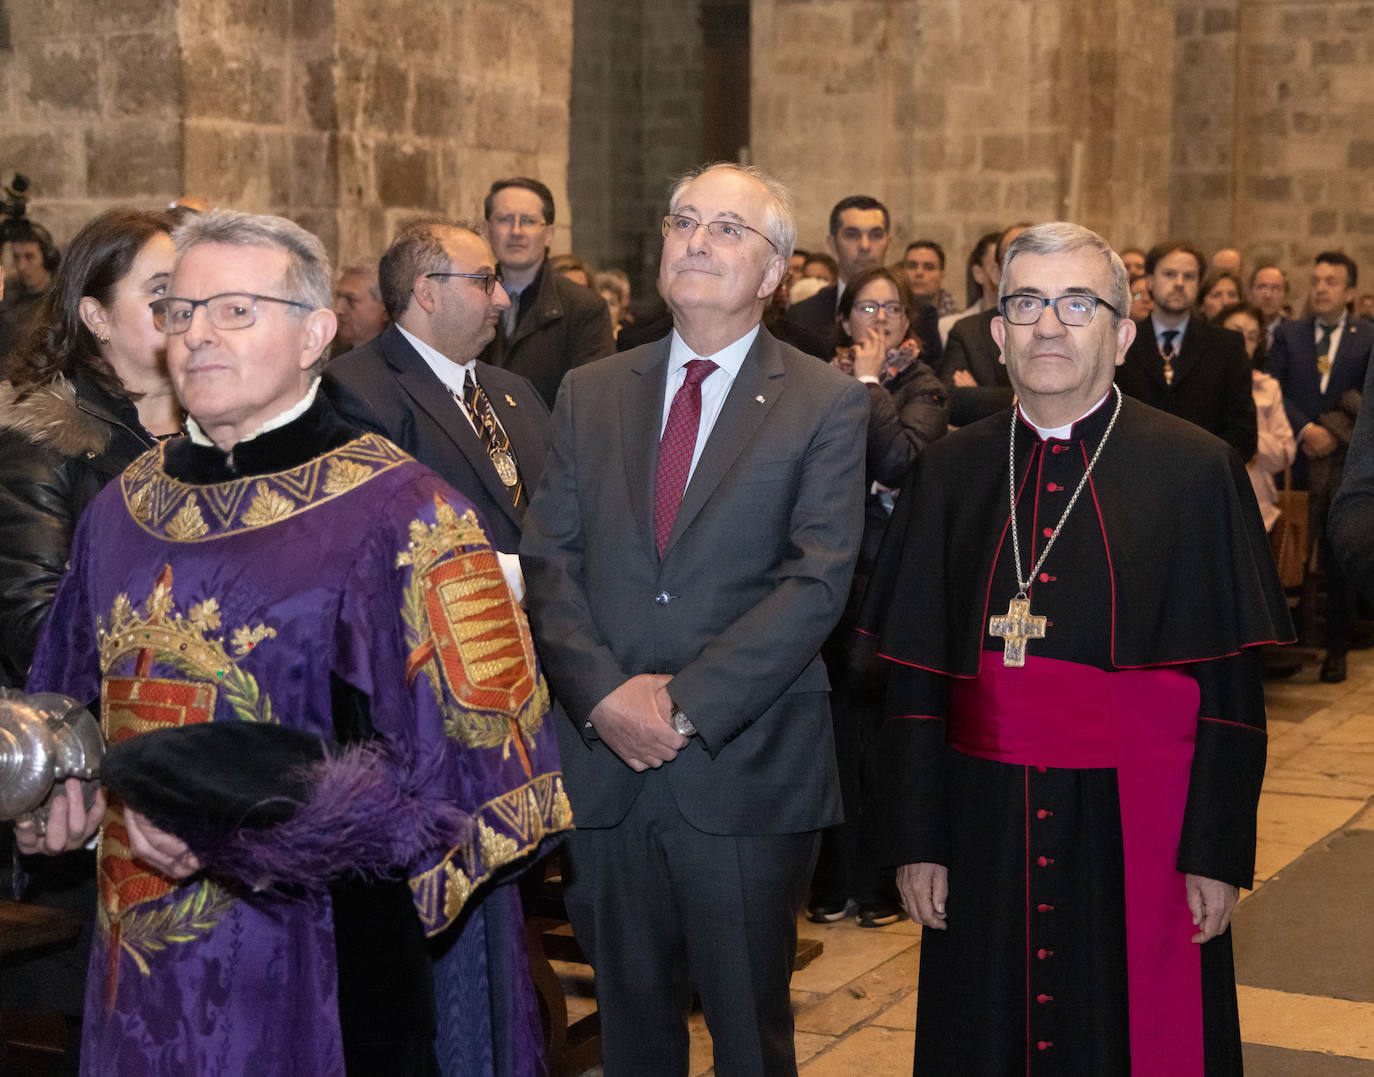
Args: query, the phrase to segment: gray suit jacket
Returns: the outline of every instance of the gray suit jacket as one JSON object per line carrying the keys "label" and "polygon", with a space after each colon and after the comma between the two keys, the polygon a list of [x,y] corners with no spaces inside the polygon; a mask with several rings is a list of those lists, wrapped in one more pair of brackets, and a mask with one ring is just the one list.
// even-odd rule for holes
{"label": "gray suit jacket", "polygon": [[565,778],[579,827],[614,827],[628,810],[644,782],[584,725],[594,705],[631,676],[643,673],[671,673],[669,692],[701,732],[663,769],[684,817],[700,830],[720,834],[790,833],[832,825],[841,815],[828,706],[828,678],[818,650],[844,608],[862,529],[864,454],[869,405],[866,387],[760,331],[729,393],[684,495],[666,551],[660,560],[653,534],[654,485],[669,347],[668,338],[570,372],[558,397],[545,475],[527,513],[521,548],[531,622],[546,674],[566,713],[558,723]]}

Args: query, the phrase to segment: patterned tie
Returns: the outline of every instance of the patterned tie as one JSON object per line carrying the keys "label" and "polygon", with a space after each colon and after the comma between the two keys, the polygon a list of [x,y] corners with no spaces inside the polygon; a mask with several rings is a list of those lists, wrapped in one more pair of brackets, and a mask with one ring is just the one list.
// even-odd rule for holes
{"label": "patterned tie", "polygon": [[657,549],[661,557],[666,547],[687,482],[696,445],[702,409],[701,382],[718,367],[709,360],[695,359],[686,363],[684,384],[675,393],[660,442],[656,476],[654,522]]}
{"label": "patterned tie", "polygon": [[1172,361],[1175,355],[1174,340],[1179,334],[1177,330],[1167,330],[1160,333],[1162,341],[1161,352],[1163,360],[1163,372],[1166,385],[1172,385],[1173,371]]}
{"label": "patterned tie", "polygon": [[1337,326],[1318,322],[1317,330],[1317,366],[1320,375],[1324,377],[1329,373],[1332,365],[1332,360],[1330,356],[1330,349],[1331,339]]}
{"label": "patterned tie", "polygon": [[497,473],[511,498],[514,507],[520,508],[523,486],[516,460],[507,435],[493,411],[488,398],[474,376],[469,373],[465,378],[462,397],[460,401],[451,388],[450,393],[462,404],[474,425],[484,448],[490,458]]}

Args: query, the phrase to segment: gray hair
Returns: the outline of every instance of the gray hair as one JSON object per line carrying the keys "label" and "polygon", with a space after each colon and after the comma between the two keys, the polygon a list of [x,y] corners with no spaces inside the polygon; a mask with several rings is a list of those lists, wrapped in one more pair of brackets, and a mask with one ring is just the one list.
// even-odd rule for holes
{"label": "gray hair", "polygon": [[399,322],[410,304],[412,290],[416,281],[427,274],[448,271],[451,261],[444,245],[444,233],[454,231],[468,231],[485,241],[485,235],[471,222],[439,217],[419,217],[407,221],[396,234],[379,262],[380,297],[392,322]]}
{"label": "gray hair", "polygon": [[1114,317],[1113,325],[1117,324],[1129,314],[1130,302],[1126,269],[1120,257],[1102,237],[1088,228],[1069,222],[1054,222],[1034,226],[1021,233],[1010,245],[1005,253],[999,290],[999,301],[1008,294],[1008,282],[1012,263],[1019,254],[1054,255],[1086,249],[1095,251],[1103,255],[1109,270],[1109,295],[1104,297],[1118,313]]}
{"label": "gray hair", "polygon": [[669,212],[675,212],[681,193],[689,183],[707,173],[718,170],[729,171],[752,178],[761,184],[767,192],[768,202],[762,229],[784,260],[789,260],[795,247],[796,233],[793,196],[787,187],[756,166],[738,164],[731,162],[717,162],[691,170],[678,179],[669,194]]}
{"label": "gray hair", "polygon": [[202,244],[221,244],[286,251],[289,260],[282,282],[288,296],[309,305],[313,309],[331,309],[333,291],[330,261],[321,241],[313,234],[292,221],[278,216],[251,214],[228,209],[215,209],[208,212],[190,215],[172,233],[178,260],[192,247]]}

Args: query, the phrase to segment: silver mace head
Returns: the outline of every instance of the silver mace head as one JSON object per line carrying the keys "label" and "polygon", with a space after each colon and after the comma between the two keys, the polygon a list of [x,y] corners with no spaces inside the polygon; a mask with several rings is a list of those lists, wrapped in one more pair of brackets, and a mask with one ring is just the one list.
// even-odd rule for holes
{"label": "silver mace head", "polygon": [[98,723],[91,712],[71,698],[55,693],[25,693],[0,687],[0,820],[32,821],[40,834],[45,833],[49,806],[62,791],[62,784],[68,776],[82,780],[88,808],[98,790],[99,765],[106,746]]}

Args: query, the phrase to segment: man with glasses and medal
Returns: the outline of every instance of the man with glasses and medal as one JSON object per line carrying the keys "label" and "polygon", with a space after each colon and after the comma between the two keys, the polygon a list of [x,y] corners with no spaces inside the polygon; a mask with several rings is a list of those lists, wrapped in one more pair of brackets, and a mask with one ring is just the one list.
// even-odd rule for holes
{"label": "man with glasses and medal", "polygon": [[1122,395],[1112,380],[1133,338],[1124,265],[1104,240],[1076,224],[1031,227],[1009,245],[992,329],[1017,396],[1016,405],[940,439],[921,454],[897,504],[869,591],[863,622],[893,665],[885,736],[887,843],[904,901],[923,929],[914,1072],[996,1077],[1011,1073],[1188,1075],[1240,1073],[1241,1062],[1229,923],[1240,888],[1252,885],[1257,803],[1267,754],[1259,645],[1292,639],[1291,626],[1242,459],[1216,436]]}
{"label": "man with glasses and medal", "polygon": [[[59,852],[98,837],[99,914],[85,1009],[81,1072],[95,1077],[387,1074],[531,1075],[545,1070],[518,900],[508,887],[492,888],[572,822],[529,630],[471,502],[383,437],[349,426],[318,391],[321,359],[335,331],[329,262],[318,239],[286,219],[219,210],[190,218],[173,236],[178,252],[166,295],[152,304],[189,434],[142,455],[92,503],[76,529],[70,560],[34,658],[28,690],[62,693],[98,711],[108,744],[99,778],[109,789],[88,802],[74,779],[39,828],[21,823],[15,837],[24,852]],[[486,274],[432,285],[469,288],[478,307],[499,291]]]}
{"label": "man with glasses and medal", "polygon": [[532,627],[560,709],[555,720],[577,829],[570,835],[565,895],[573,929],[595,970],[606,1074],[685,1077],[689,1070],[688,1015],[695,986],[710,1033],[718,1077],[779,1077],[796,1072],[789,984],[796,953],[796,924],[823,828],[839,821],[841,806],[821,646],[844,609],[862,530],[863,468],[869,404],[866,386],[776,340],[759,322],[792,254],[795,233],[789,192],[757,169],[722,163],[685,177],[674,189],[665,222],[658,287],[674,316],[674,331],[661,340],[570,371],[554,408],[551,452],[526,518],[521,548]]}
{"label": "man with glasses and medal", "polygon": [[379,262],[379,287],[393,324],[371,341],[329,362],[322,388],[342,417],[355,426],[384,436],[456,487],[475,506],[517,597],[524,596],[517,555],[522,522],[530,493],[539,479],[548,445],[549,415],[546,405],[527,378],[478,359],[510,303],[500,281],[496,259],[486,240],[470,226],[435,219],[412,222],[399,232]]}

